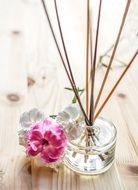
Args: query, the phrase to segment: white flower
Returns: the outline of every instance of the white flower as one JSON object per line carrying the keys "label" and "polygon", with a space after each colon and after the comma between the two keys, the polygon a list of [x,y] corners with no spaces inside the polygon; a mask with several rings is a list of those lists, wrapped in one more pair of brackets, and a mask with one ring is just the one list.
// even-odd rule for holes
{"label": "white flower", "polygon": [[34,108],[28,112],[24,112],[21,116],[20,119],[20,123],[22,128],[28,128],[34,123],[41,121],[43,118],[44,120],[44,113],[40,112],[38,109]]}
{"label": "white flower", "polygon": [[62,124],[65,129],[65,130],[68,134],[70,140],[73,140],[79,137],[84,129],[85,125],[84,117],[80,109],[75,105],[71,105],[67,107],[66,107],[63,111],[59,113],[56,119],[56,121]]}
{"label": "white flower", "polygon": [[31,128],[31,126],[35,123],[39,122],[44,119],[44,113],[40,112],[38,109],[34,108],[32,109],[28,112],[25,112],[21,115],[20,120],[21,128],[18,133],[19,137],[19,144],[25,146],[26,146],[26,137],[27,133]]}

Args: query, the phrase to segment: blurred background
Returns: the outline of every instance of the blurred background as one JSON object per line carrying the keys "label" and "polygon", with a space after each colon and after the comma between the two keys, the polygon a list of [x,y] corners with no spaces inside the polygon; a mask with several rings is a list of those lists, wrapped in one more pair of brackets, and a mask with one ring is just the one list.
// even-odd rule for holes
{"label": "blurred background", "polygon": [[[93,181],[89,180],[84,182],[73,174],[67,173],[62,171],[57,174],[36,166],[33,161],[26,157],[24,150],[19,144],[18,139],[19,120],[21,113],[32,108],[36,107],[48,114],[56,114],[64,107],[70,103],[74,95],[72,91],[64,89],[70,86],[55,45],[42,7],[41,0],[0,0],[0,155],[0,190],[17,190],[21,189],[25,190],[50,188],[57,189],[62,189],[67,185],[61,181],[68,182],[67,188],[83,188],[84,184],[100,189],[116,189],[120,183],[124,185],[126,190],[137,189],[138,185],[138,105],[137,101],[138,93],[138,56],[135,60],[133,64],[108,103],[105,107],[101,115],[114,123],[118,131],[116,155],[116,166],[101,178],[94,178]],[[73,73],[78,87],[81,89],[85,89],[85,71],[86,49],[86,0],[57,0],[58,9],[65,41]],[[105,74],[117,35],[127,0],[103,0],[102,13],[98,49],[96,75],[96,86],[95,95],[96,95]],[[100,103],[101,103],[119,76],[125,68],[138,48],[138,0],[132,0],[125,25],[108,79]],[[50,0],[45,0],[58,41],[63,55],[63,50],[59,34],[54,7],[54,1]],[[97,14],[99,0],[93,0],[91,4],[92,18],[93,42],[95,37]],[[85,105],[85,92],[82,96],[82,100]]]}
{"label": "blurred background", "polygon": [[[17,104],[24,104],[28,107],[37,107],[48,110],[51,113],[55,113],[71,101],[72,93],[64,89],[66,87],[70,87],[67,79],[55,45],[45,16],[42,5],[40,0],[0,0],[0,101]],[[86,45],[86,2],[83,0],[67,0],[61,1],[57,0],[62,28],[68,53],[77,84],[81,88],[85,88],[85,67]],[[107,0],[103,2],[98,51],[97,62],[97,68],[106,67],[108,63],[118,31],[125,6],[127,1],[125,0]],[[138,0],[132,0],[128,16],[115,57],[113,67],[125,67],[134,53],[138,46]],[[54,1],[46,1],[49,12],[61,49],[63,50],[59,35],[54,6]],[[96,26],[96,21],[98,10],[98,1],[93,1],[91,5],[92,17],[93,40],[95,36]],[[97,79],[99,82],[102,78],[103,74],[100,74],[100,80],[97,75]],[[51,106],[55,101],[55,109]]]}

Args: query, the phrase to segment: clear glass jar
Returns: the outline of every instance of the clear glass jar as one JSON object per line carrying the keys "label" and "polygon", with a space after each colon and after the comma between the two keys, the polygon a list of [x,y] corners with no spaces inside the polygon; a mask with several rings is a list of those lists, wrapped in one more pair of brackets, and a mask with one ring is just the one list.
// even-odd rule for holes
{"label": "clear glass jar", "polygon": [[98,118],[92,127],[88,126],[87,125],[84,131],[82,133],[77,139],[69,140],[64,160],[65,165],[72,170],[80,174],[89,175],[94,175],[102,173],[108,170],[113,163],[114,162],[115,154],[116,139],[117,133],[115,126],[110,122],[107,120],[103,118]]}

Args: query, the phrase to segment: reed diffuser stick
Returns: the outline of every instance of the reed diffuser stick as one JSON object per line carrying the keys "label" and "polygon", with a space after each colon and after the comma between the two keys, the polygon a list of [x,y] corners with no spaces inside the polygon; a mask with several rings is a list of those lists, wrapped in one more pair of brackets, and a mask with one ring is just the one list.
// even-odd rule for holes
{"label": "reed diffuser stick", "polygon": [[67,50],[64,39],[62,29],[60,20],[59,15],[59,13],[57,5],[57,1],[55,0],[54,1],[55,6],[57,21],[58,21],[58,25],[61,38],[64,51],[66,59],[70,74],[72,81],[76,89],[77,89],[76,86],[74,78],[70,64],[70,63],[68,55]]}
{"label": "reed diffuser stick", "polygon": [[90,59],[90,67],[89,80],[89,86],[91,86],[92,76],[92,67],[93,63],[92,65],[93,59],[93,45],[92,32],[92,18],[91,20],[92,16],[91,11],[90,9],[90,21],[89,19],[90,23],[89,26],[90,30],[89,34],[90,36],[89,43],[90,43],[89,47],[90,45],[89,49]]}
{"label": "reed diffuser stick", "polygon": [[90,10],[90,81],[92,81],[92,69],[93,55],[93,44],[92,41],[93,43],[92,34],[92,15]]}
{"label": "reed diffuser stick", "polygon": [[136,52],[129,63],[128,64],[123,72],[113,87],[108,95],[99,109],[94,118],[94,120],[97,118],[105,106],[112,95],[116,88],[119,84],[122,79],[123,78],[130,67],[138,54],[138,51],[136,51]]}
{"label": "reed diffuser stick", "polygon": [[106,81],[108,77],[111,66],[116,52],[120,38],[122,31],[122,30],[124,26],[125,21],[127,16],[128,11],[130,6],[131,0],[127,0],[127,2],[124,13],[121,24],[119,30],[117,38],[115,44],[112,54],[110,59],[109,64],[106,71],[104,78],[102,83],[97,97],[95,103],[94,108],[94,112],[96,109],[98,104],[101,97],[101,95],[103,91]]}
{"label": "reed diffuser stick", "polygon": [[[57,20],[60,34],[63,47],[67,63],[69,71],[72,81],[73,82],[76,93],[79,95],[78,92],[74,78],[71,67],[67,51],[65,43],[63,34],[60,20],[59,15],[59,13],[57,5],[57,0],[54,0],[54,2],[56,13]],[[88,29],[88,35],[87,33],[88,39],[87,38],[88,42],[87,52],[90,52],[88,51],[89,49],[89,0],[88,1],[87,9],[88,19],[87,17],[88,21],[87,20],[88,24],[88,27],[87,25]],[[87,59],[88,61],[89,53],[88,55]]]}
{"label": "reed diffuser stick", "polygon": [[62,30],[61,24],[59,16],[59,13],[57,5],[57,1],[55,0],[54,1],[55,6],[57,21],[58,21],[58,25],[60,34],[63,47],[66,59],[69,71],[71,77],[74,87],[75,90],[78,95],[78,99],[79,97],[79,96],[78,92],[74,78],[71,67],[68,55],[65,43]]}
{"label": "reed diffuser stick", "polygon": [[74,86],[74,88],[77,94],[78,94],[78,98],[79,98],[78,89],[77,91],[76,83],[74,79],[73,73],[71,67],[68,55],[67,50],[64,39],[62,29],[60,20],[59,15],[59,13],[57,5],[57,1],[55,0],[54,1],[54,2],[56,14],[58,25],[60,34],[63,47],[67,63],[69,71],[70,77],[71,75],[72,82]]}
{"label": "reed diffuser stick", "polygon": [[96,64],[97,52],[98,40],[99,34],[99,30],[100,22],[101,14],[102,0],[100,0],[98,14],[97,26],[96,33],[95,45],[94,52],[93,68],[92,69],[92,77],[91,92],[90,106],[90,110],[89,119],[90,125],[93,125],[94,109],[94,93],[95,77],[95,72]]}
{"label": "reed diffuser stick", "polygon": [[90,16],[89,11],[90,7],[90,3],[89,0],[87,0],[87,28],[86,43],[86,80],[85,78],[86,86],[86,112],[88,116],[88,109],[89,105],[88,107],[89,103],[89,80],[88,82],[89,78],[89,40],[90,26],[89,28],[90,20],[89,22],[90,18],[89,18]]}
{"label": "reed diffuser stick", "polygon": [[78,103],[83,114],[85,118],[86,124],[89,124],[89,121],[84,109],[80,100],[79,94],[77,92],[73,83],[70,75],[67,68],[64,60],[60,49],[56,38],[55,33],[53,29],[52,25],[48,12],[46,5],[44,0],[41,0],[44,10],[49,26],[52,33],[53,38],[57,48],[59,54],[63,65],[66,72],[67,76],[69,80],[75,95],[78,101]]}
{"label": "reed diffuser stick", "polygon": [[90,32],[89,36],[90,35],[89,43],[90,43],[89,47],[90,45],[89,49],[90,53],[90,67],[89,80],[89,84],[91,87],[92,77],[92,71],[93,67],[92,69],[93,63],[92,65],[93,59],[93,45],[92,32],[92,18],[91,9],[90,12],[90,21],[89,19],[90,23],[89,26],[90,30],[89,34]]}

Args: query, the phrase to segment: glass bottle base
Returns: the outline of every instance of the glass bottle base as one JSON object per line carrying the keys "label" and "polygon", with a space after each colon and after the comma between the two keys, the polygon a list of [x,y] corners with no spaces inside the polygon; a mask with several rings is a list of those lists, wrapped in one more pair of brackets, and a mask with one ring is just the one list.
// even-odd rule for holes
{"label": "glass bottle base", "polygon": [[89,176],[101,174],[105,172],[110,169],[110,168],[114,163],[115,160],[114,160],[109,164],[107,166],[100,170],[92,170],[88,171],[87,169],[86,172],[84,168],[82,169],[81,167],[81,169],[77,167],[74,167],[76,166],[71,163],[70,164],[70,160],[65,160],[65,162],[64,162],[66,166],[66,167],[70,169],[76,173],[83,175],[91,175]]}
{"label": "glass bottle base", "polygon": [[93,132],[85,138],[83,137],[86,137],[86,131],[77,139],[69,141],[66,154],[65,155],[64,162],[66,166],[75,172],[80,174],[87,175],[96,175],[102,173],[106,171],[110,168],[114,161],[115,152],[116,138],[116,129],[112,123],[102,118],[100,118],[96,120],[92,129],[93,129],[94,133]]}

